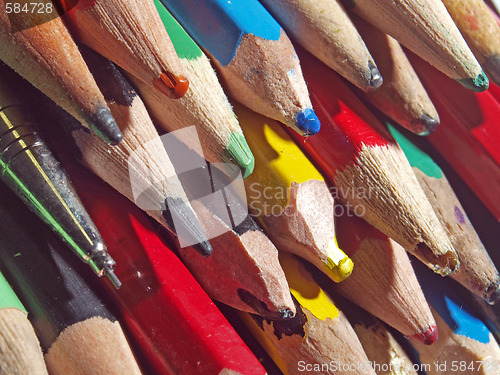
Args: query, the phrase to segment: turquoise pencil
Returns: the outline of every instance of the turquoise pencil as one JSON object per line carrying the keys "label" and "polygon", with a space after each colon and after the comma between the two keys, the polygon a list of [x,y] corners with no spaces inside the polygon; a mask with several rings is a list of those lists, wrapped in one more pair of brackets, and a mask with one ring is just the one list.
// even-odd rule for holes
{"label": "turquoise pencil", "polygon": [[224,87],[231,96],[254,111],[284,123],[303,135],[316,134],[320,128],[320,123],[313,110],[298,58],[290,41],[281,27],[257,0],[235,0],[231,1],[219,0],[161,0],[196,42],[207,51],[217,69]]}

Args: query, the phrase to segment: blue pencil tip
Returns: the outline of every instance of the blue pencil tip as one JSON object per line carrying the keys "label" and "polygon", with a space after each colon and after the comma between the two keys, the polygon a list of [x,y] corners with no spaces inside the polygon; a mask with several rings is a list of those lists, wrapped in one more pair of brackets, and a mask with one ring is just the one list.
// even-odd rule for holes
{"label": "blue pencil tip", "polygon": [[312,109],[308,108],[297,115],[296,125],[302,135],[306,136],[313,135],[319,132],[321,125],[319,120],[315,113]]}

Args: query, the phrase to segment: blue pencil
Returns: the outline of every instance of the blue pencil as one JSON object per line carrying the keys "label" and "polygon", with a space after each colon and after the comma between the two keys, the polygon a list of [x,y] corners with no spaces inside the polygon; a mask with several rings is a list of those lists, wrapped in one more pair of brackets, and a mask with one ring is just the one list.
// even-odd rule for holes
{"label": "blue pencil", "polygon": [[290,41],[280,26],[257,0],[183,0],[161,0],[197,43],[207,51],[219,72],[224,87],[232,97],[253,110],[286,124],[302,135],[312,135],[319,131],[320,123],[313,110],[305,82],[302,75],[299,60]]}
{"label": "blue pencil", "polygon": [[432,310],[437,323],[439,334],[437,341],[431,346],[425,346],[413,340],[410,341],[418,352],[423,368],[428,375],[439,374],[478,374],[491,375],[500,373],[500,348],[493,335],[483,322],[477,316],[463,298],[455,291],[451,281],[438,276],[416,262],[413,263],[419,281]]}

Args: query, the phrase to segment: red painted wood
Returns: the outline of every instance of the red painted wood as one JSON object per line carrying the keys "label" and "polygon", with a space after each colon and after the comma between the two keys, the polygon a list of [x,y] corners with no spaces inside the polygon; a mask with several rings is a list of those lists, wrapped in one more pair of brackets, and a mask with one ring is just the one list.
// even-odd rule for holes
{"label": "red painted wood", "polygon": [[306,52],[298,49],[304,76],[306,80],[314,109],[322,125],[320,132],[316,135],[306,138],[301,137],[289,132],[294,138],[301,145],[333,182],[337,171],[343,169],[357,160],[358,152],[365,146],[385,146],[395,142],[392,137],[383,126],[367,108],[348,87],[336,73]]}
{"label": "red painted wood", "polygon": [[464,88],[458,83],[450,79],[411,53],[407,53],[412,63],[440,115],[441,123],[436,130],[428,138],[434,146],[463,179],[498,220],[500,219],[500,104],[489,91],[481,93],[475,93]]}
{"label": "red painted wood", "polygon": [[87,172],[73,167],[68,169],[82,200],[108,246],[108,251],[117,262],[116,273],[123,286],[117,291],[107,280],[103,280],[106,292],[115,302],[129,331],[151,365],[158,374],[217,374],[225,368],[247,375],[261,375],[266,373],[262,366],[175,254],[160,238],[144,213],[128,200]]}

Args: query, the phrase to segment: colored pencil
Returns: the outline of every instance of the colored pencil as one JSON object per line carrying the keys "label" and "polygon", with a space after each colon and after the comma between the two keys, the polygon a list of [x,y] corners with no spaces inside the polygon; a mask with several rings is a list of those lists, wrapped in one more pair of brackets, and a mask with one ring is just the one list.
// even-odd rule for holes
{"label": "colored pencil", "polygon": [[[243,310],[247,310],[276,318],[289,316],[294,314],[294,308],[283,273],[279,266],[276,249],[263,233],[251,219],[233,230],[211,214],[207,214],[202,207],[195,206],[196,202],[192,202],[195,212],[202,225],[201,229],[211,238],[211,248],[216,249],[207,259],[205,251],[199,250],[200,256],[192,256],[192,247],[186,247],[179,250],[184,261],[199,282],[211,297],[227,304]],[[96,160],[96,167],[100,177],[111,182],[114,172],[110,170],[111,164],[107,159],[101,159],[110,153],[106,151],[93,152],[100,144],[90,141],[86,144],[93,147],[83,148],[85,160]],[[116,164],[121,176],[128,179],[127,165]],[[224,235],[214,238],[210,235],[213,227],[223,228],[217,234],[224,233]],[[165,227],[165,222],[158,213],[152,216]],[[97,169],[99,165],[106,165],[107,169],[101,168]],[[71,148],[78,150],[78,142],[74,142],[76,146]],[[65,147],[73,142],[66,140]],[[177,155],[182,159],[186,154]],[[59,117],[64,122],[70,120]],[[125,141],[130,137],[125,136]],[[78,135],[84,137],[84,133]]]}
{"label": "colored pencil", "polygon": [[392,119],[398,124],[418,135],[428,135],[439,125],[439,116],[432,102],[398,42],[388,35],[383,33],[353,14],[352,18],[360,34],[376,60],[382,75],[384,76],[384,84],[378,91],[361,94],[362,98],[366,100],[379,110]]}
{"label": "colored pencil", "polygon": [[[500,203],[497,192],[500,191],[500,135],[498,131],[497,121],[500,114],[500,105],[489,92],[478,94],[470,93],[412,54],[408,54],[411,62],[440,114],[441,126],[428,138],[440,153],[459,174],[495,217],[500,221]],[[453,95],[442,95],[443,92],[453,93]]]}
{"label": "colored pencil", "polygon": [[[295,309],[283,271],[279,263],[277,249],[248,213],[248,208],[241,200],[242,192],[237,180],[227,183],[233,176],[228,176],[214,164],[206,165],[205,161],[198,156],[195,150],[191,150],[191,157],[187,150],[167,148],[177,170],[179,159],[182,167],[186,168],[185,160],[189,159],[193,161],[189,171],[178,175],[199,217],[204,231],[211,240],[214,250],[210,257],[204,258],[186,248],[179,249],[180,257],[203,288],[211,298],[242,311],[255,313],[269,319],[287,319],[294,316]],[[194,164],[201,167],[193,169]]]}
{"label": "colored pencil", "polygon": [[99,0],[76,4],[72,9],[67,9],[66,0],[57,0],[60,5],[67,10],[64,15],[64,19],[78,39],[138,78],[153,86],[161,93],[171,98],[178,99],[185,95],[188,89],[189,81],[183,74],[183,69],[168,35],[163,26],[160,18],[152,0],[145,0],[138,2],[131,0]]}
{"label": "colored pencil", "polygon": [[298,147],[286,132],[276,121],[266,118],[239,105],[235,110],[256,160],[255,169],[252,175],[245,179],[245,185],[249,209],[259,220],[271,240],[277,247],[279,251],[286,251],[302,257],[312,263],[336,282],[342,281],[351,274],[353,266],[352,262],[337,245],[335,237],[334,218],[334,203],[328,186],[319,172]]}
{"label": "colored pencil", "polygon": [[419,354],[420,360],[424,366],[426,373],[430,375],[439,374],[447,374],[468,373],[493,375],[498,373],[500,366],[500,348],[492,334],[484,324],[472,311],[453,289],[448,280],[439,280],[427,270],[417,264],[415,266],[419,280],[433,310],[434,315],[438,324],[440,335],[438,340],[432,347],[425,347],[416,342],[411,342]]}
{"label": "colored pencil", "polygon": [[[195,213],[189,202],[177,177],[173,166],[158,134],[140,98],[113,63],[89,49],[82,49],[87,61],[98,84],[101,88],[124,137],[120,144],[112,147],[100,142],[91,134],[71,125],[70,120],[62,114],[54,113],[53,118],[47,118],[44,124],[46,130],[54,120],[63,123],[69,130],[70,136],[63,139],[64,145],[67,149],[69,143],[83,164],[125,196],[139,206],[173,233],[183,245],[195,245],[195,249],[206,256],[210,255],[211,247],[199,224]],[[50,112],[49,108],[44,111]]]}
{"label": "colored pencil", "polygon": [[0,371],[4,374],[19,374],[44,375],[48,374],[42,354],[39,342],[32,326],[28,319],[26,310],[2,274],[0,274]]}
{"label": "colored pencil", "polygon": [[365,92],[376,90],[382,85],[383,79],[371,55],[344,8],[337,0],[316,1],[310,0],[283,0],[279,1],[261,0],[261,2],[284,28],[289,36],[324,63]]}
{"label": "colored pencil", "polygon": [[487,5],[481,0],[466,0],[462,1],[446,0],[443,2],[467,43],[479,62],[482,66],[490,80],[494,82],[498,85],[500,84],[500,28]]}
{"label": "colored pencil", "polygon": [[316,134],[321,126],[312,108],[306,85],[303,78],[298,58],[290,41],[280,26],[257,0],[233,1],[218,0],[214,1],[205,0],[199,1],[190,0],[181,2],[173,0],[161,0],[174,16],[199,45],[207,51],[217,69],[229,95],[256,112],[277,120],[296,130],[299,134],[308,135]]}
{"label": "colored pencil", "polygon": [[458,260],[449,240],[443,230],[402,151],[387,131],[340,79],[335,73],[305,52],[300,54],[313,102],[324,125],[321,137],[312,137],[305,142],[296,138],[301,146],[335,187],[334,196],[349,209],[392,238],[430,267],[444,276],[458,269]]}
{"label": "colored pencil", "polygon": [[89,275],[86,269],[79,268],[79,263],[65,251],[64,246],[37,218],[32,216],[9,191],[2,186],[0,216],[1,229],[0,242],[0,262],[3,273],[29,312],[29,317],[40,340],[49,374],[141,374],[139,368],[119,323],[91,288],[85,280]]}
{"label": "colored pencil", "polygon": [[456,251],[460,261],[460,269],[450,276],[470,290],[490,303],[494,303],[500,299],[500,276],[476,232],[442,170],[430,157],[408,138],[389,124],[389,130],[404,151],[415,173],[420,184]]}
{"label": "colored pencil", "polygon": [[242,374],[266,374],[264,369],[172,250],[158,235],[146,216],[134,205],[95,177],[75,165],[70,168],[70,173],[82,198],[103,234],[113,255],[118,259],[121,266],[117,271],[119,276],[126,281],[120,290],[116,291],[107,284],[103,288],[120,311],[124,322],[153,370],[159,374],[218,374],[224,371]]}
{"label": "colored pencil", "polygon": [[417,372],[409,356],[398,340],[398,339],[385,324],[362,309],[354,305],[343,298],[334,296],[340,307],[344,312],[352,326],[373,368],[378,375],[390,375],[394,374],[405,375],[417,375]]}
{"label": "colored pencil", "polygon": [[145,84],[139,80],[130,77],[139,91],[151,116],[157,125],[167,131],[174,131],[195,125],[202,147],[204,157],[211,162],[233,163],[239,165],[245,177],[253,171],[254,158],[247,144],[237,120],[208,59],[200,49],[159,1],[155,0],[155,4],[165,27],[171,38],[182,65],[191,83],[191,87],[183,98],[175,101],[165,99],[151,86]]}
{"label": "colored pencil", "polygon": [[24,99],[25,92],[19,88],[29,85],[9,68],[0,62],[0,159],[1,180],[24,201],[26,205],[60,236],[82,261],[88,264],[98,276],[107,275],[118,288],[121,282],[115,277],[113,271],[116,264],[106,251],[106,246],[94,224],[74,191],[68,176],[37,131],[37,119],[31,107],[38,103]]}
{"label": "colored pencil", "polygon": [[107,105],[69,32],[59,17],[52,1],[48,0],[41,5],[46,5],[42,13],[22,13],[17,16],[8,15],[5,1],[0,1],[0,59],[40,90],[73,116],[85,126],[93,130],[109,143],[114,144],[119,143],[122,137]]}
{"label": "colored pencil", "polygon": [[356,265],[351,276],[341,283],[331,285],[332,291],[341,295],[383,321],[406,336],[414,338],[428,345],[433,343],[437,337],[437,330],[435,322],[411,266],[408,256],[402,247],[363,220],[350,214],[345,214],[337,217],[336,224],[337,236],[339,245],[353,261]]}
{"label": "colored pencil", "polygon": [[476,91],[485,91],[488,87],[488,79],[482,70],[474,55],[469,48],[442,2],[438,0],[417,1],[413,0],[399,0],[395,1],[385,0],[370,1],[366,0],[358,0],[354,2],[345,2],[345,6],[385,33],[390,35],[400,43],[420,56],[448,76],[456,80],[469,89]]}
{"label": "colored pencil", "polygon": [[233,228],[228,226],[216,216],[195,202],[194,205],[202,220],[202,224],[221,227],[222,234],[211,240],[215,250],[210,258],[204,259],[193,252],[186,249],[179,249],[180,255],[183,261],[209,296],[213,299],[224,303],[239,310],[254,313],[269,319],[287,319],[295,315],[295,310],[283,272],[279,265],[276,248],[260,229],[249,215],[241,224]]}
{"label": "colored pencil", "polygon": [[328,294],[321,289],[306,268],[293,255],[281,253],[280,261],[285,271],[296,305],[297,313],[294,318],[284,322],[266,320],[254,315],[246,314],[240,314],[241,318],[285,375],[293,374],[314,373],[343,375],[360,373],[368,375],[375,374],[352,327],[342,311],[338,309]]}

